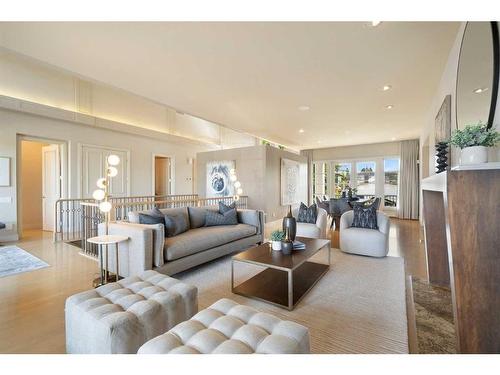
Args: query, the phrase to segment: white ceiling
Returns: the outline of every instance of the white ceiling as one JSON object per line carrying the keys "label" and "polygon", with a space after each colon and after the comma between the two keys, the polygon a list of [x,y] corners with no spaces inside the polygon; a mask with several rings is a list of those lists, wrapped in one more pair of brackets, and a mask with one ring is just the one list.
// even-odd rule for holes
{"label": "white ceiling", "polygon": [[[4,47],[75,73],[143,96],[190,114],[298,149],[370,143],[418,137],[459,26],[458,23],[434,22],[385,22],[374,28],[358,22],[300,23],[2,23],[0,41]],[[385,84],[392,84],[393,90],[384,92],[380,89]],[[310,106],[310,111],[299,111],[298,106]],[[387,104],[395,105],[391,111],[384,108]]]}

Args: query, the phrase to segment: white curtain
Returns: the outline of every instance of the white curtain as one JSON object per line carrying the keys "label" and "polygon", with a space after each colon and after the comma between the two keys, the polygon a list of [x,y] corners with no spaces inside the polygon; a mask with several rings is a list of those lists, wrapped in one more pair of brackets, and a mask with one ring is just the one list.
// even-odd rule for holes
{"label": "white curtain", "polygon": [[312,184],[314,183],[312,180],[312,168],[313,154],[313,150],[303,150],[299,153],[303,156],[307,157],[307,177],[308,183],[307,181],[308,198],[307,196],[308,201],[308,205],[315,203],[311,201],[312,197]]}
{"label": "white curtain", "polygon": [[419,170],[418,166],[419,148],[419,140],[408,140],[401,142],[400,157],[400,171],[399,194],[399,198],[398,217],[404,219],[419,219]]}

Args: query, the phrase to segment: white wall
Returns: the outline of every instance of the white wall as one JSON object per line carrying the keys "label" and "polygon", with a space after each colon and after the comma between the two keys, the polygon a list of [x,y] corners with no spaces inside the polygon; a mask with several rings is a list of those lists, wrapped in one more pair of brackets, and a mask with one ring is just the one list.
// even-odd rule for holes
{"label": "white wall", "polygon": [[17,233],[17,179],[16,175],[17,161],[17,135],[27,135],[47,139],[66,141],[68,145],[68,189],[67,198],[77,198],[80,179],[77,166],[78,162],[78,147],[80,143],[89,144],[113,148],[125,149],[130,151],[130,195],[149,195],[153,193],[152,178],[153,174],[153,153],[169,155],[174,163],[175,194],[192,194],[192,167],[189,163],[189,158],[195,158],[197,152],[207,150],[205,146],[198,146],[191,143],[175,143],[164,141],[160,136],[156,139],[149,137],[115,131],[92,126],[4,109],[0,109],[0,155],[12,157],[12,187],[0,187],[0,198],[11,200],[0,204],[0,221],[5,222],[13,226],[10,230],[0,232],[3,240],[10,238]]}
{"label": "white wall", "polygon": [[150,130],[197,140],[210,145],[225,149],[230,148],[255,145],[259,142],[255,137],[223,127],[215,123],[193,116],[179,112],[172,108],[137,95],[87,79],[22,56],[4,49],[0,49],[0,95],[6,96],[93,116],[103,119],[131,125]]}
{"label": "white wall", "polygon": [[338,147],[317,149],[313,149],[313,161],[345,160],[350,159],[391,156],[399,155],[400,151],[400,141],[396,142],[391,142],[368,144]]}

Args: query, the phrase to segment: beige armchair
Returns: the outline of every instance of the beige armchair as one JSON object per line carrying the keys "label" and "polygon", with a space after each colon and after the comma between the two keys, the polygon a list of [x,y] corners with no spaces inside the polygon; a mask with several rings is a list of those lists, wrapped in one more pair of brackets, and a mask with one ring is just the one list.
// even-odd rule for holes
{"label": "beige armchair", "polygon": [[385,257],[389,251],[388,242],[390,225],[390,221],[388,216],[382,212],[377,211],[377,220],[378,230],[373,229],[357,228],[351,227],[353,221],[354,211],[351,210],[343,214],[340,219],[340,248],[343,252],[374,257]]}

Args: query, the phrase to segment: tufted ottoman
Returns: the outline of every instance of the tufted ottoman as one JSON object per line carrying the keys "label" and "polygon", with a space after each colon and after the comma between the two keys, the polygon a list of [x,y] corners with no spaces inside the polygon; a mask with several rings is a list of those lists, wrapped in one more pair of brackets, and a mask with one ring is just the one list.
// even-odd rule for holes
{"label": "tufted ottoman", "polygon": [[177,324],[190,318],[197,312],[197,289],[155,271],[147,271],[140,275],[128,277],[117,282],[104,285],[98,288],[71,296],[66,301],[65,313],[66,325],[66,349],[68,353],[136,353],[140,346],[150,339],[173,327]]}
{"label": "tufted ottoman", "polygon": [[310,349],[309,338],[309,333],[307,328],[291,321],[284,321],[272,315],[260,312],[248,306],[240,305],[229,299],[221,299],[206,309],[201,311],[189,320],[179,324],[166,333],[147,342],[139,350],[138,354],[205,354],[209,353],[218,354],[249,354],[253,353],[268,354],[280,354],[309,353]]}

